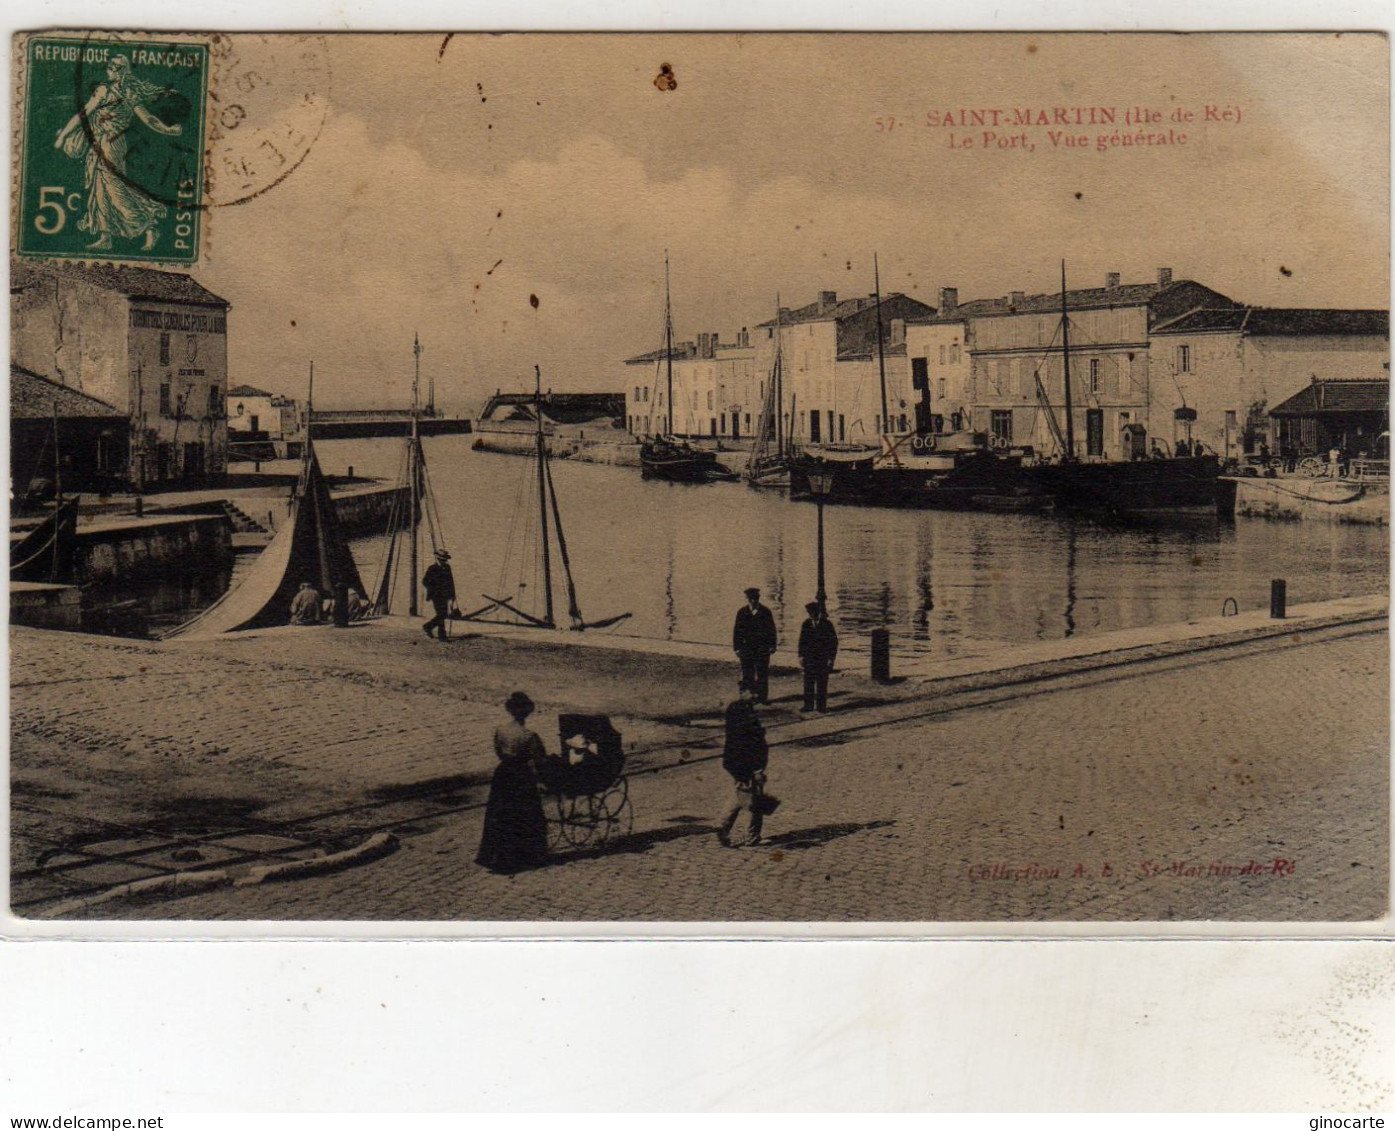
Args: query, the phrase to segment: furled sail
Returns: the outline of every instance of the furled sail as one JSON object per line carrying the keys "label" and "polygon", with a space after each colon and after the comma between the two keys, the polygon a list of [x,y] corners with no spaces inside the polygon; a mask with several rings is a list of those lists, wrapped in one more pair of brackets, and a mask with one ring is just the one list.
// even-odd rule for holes
{"label": "furled sail", "polygon": [[340,583],[363,595],[364,587],[341,528],[314,450],[307,437],[307,453],[290,516],[240,584],[197,617],[166,634],[166,638],[189,635],[206,636],[289,623],[291,601],[303,580],[311,582],[324,598],[332,595]]}

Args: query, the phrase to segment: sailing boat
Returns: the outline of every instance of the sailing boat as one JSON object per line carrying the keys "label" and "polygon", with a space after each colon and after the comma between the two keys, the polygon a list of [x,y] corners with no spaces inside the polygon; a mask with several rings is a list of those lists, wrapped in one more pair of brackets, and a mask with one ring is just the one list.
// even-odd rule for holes
{"label": "sailing boat", "polygon": [[1137,459],[1131,460],[1079,459],[1075,447],[1069,313],[1064,259],[1061,268],[1061,334],[1064,377],[1064,435],[1054,419],[1054,413],[1039,391],[1053,436],[1064,444],[1059,460],[1021,468],[1027,490],[1048,495],[1062,508],[1118,518],[1140,518],[1158,514],[1215,514],[1218,506],[1220,462],[1216,455],[1190,455],[1165,459]]}
{"label": "sailing boat", "polygon": [[667,425],[665,432],[642,443],[640,453],[643,478],[655,478],[684,483],[704,483],[732,477],[718,463],[715,454],[678,439],[674,434],[673,363],[673,331],[668,252],[665,256],[665,335],[664,358],[667,380]]}
{"label": "sailing boat", "polygon": [[[580,609],[544,432],[540,367],[535,366],[536,388],[533,408],[536,420],[535,457],[529,480],[536,476],[536,500],[538,525],[536,533],[524,517],[524,510],[531,510],[531,502],[524,497],[531,483],[525,483],[517,502],[509,544],[501,571],[499,590],[503,589],[513,565],[522,575],[531,570],[532,579],[521,575],[516,582],[517,593],[507,598],[483,594],[487,604],[469,613],[460,614],[459,619],[477,622],[549,629],[557,629],[552,578],[552,535],[554,531],[565,581],[570,629],[574,631],[610,627],[629,617],[629,612],[594,621],[586,621]],[[531,610],[519,607],[530,586],[541,589],[542,607]]]}
{"label": "sailing boat", "polygon": [[827,501],[893,506],[969,509],[977,507],[979,497],[1007,491],[1021,462],[1021,454],[992,452],[984,435],[972,432],[943,435],[931,432],[927,385],[919,430],[900,434],[891,432],[886,379],[884,326],[882,316],[878,260],[874,254],[876,333],[882,430],[879,447],[854,447],[847,445],[826,445],[818,449],[807,448],[790,463],[791,499],[814,499],[813,482],[823,480],[822,497]]}
{"label": "sailing boat", "polygon": [[[400,585],[404,541],[407,549],[408,614],[414,617],[419,614],[419,551],[421,518],[425,518],[433,554],[446,547],[435,496],[429,479],[419,431],[420,401],[420,359],[423,352],[419,337],[414,334],[414,374],[412,388],[411,425],[393,505],[389,514],[386,541],[373,592],[370,611],[379,615],[390,615],[394,596]],[[434,412],[434,377],[432,380],[427,414]]]}
{"label": "sailing boat", "polygon": [[[772,488],[787,489],[790,484],[791,443],[785,426],[783,398],[783,365],[779,299],[777,294],[776,352],[757,427],[756,436],[743,474],[748,486],[755,488]],[[789,419],[792,424],[794,416],[792,411]]]}
{"label": "sailing boat", "polygon": [[[308,580],[323,595],[333,595],[341,585],[362,594],[365,590],[336,513],[307,425],[301,471],[287,520],[262,552],[241,583],[192,620],[166,633],[163,638],[210,635],[288,624],[291,603],[300,583]],[[313,399],[313,366],[312,362],[306,420],[311,419]]]}

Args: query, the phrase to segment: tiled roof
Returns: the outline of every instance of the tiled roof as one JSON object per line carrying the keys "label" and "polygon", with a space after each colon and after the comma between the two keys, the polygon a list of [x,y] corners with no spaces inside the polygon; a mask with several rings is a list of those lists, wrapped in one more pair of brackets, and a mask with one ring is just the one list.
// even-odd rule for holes
{"label": "tiled roof", "polygon": [[[1106,287],[1066,291],[1067,305],[1072,311],[1146,305],[1153,301],[1159,294],[1185,284],[1188,280],[1177,280],[1164,287],[1156,283],[1140,284],[1126,284],[1111,288]],[[1013,303],[1010,296],[986,300],[975,300],[972,304],[961,304],[960,310],[969,305],[979,307],[973,313],[979,317],[1012,314],[1037,313],[1059,313],[1062,303],[1060,291],[1045,294],[1024,295],[1020,302]]]}
{"label": "tiled roof", "polygon": [[998,303],[1002,300],[979,299],[960,303],[952,309],[941,309],[937,314],[927,317],[908,319],[907,325],[925,325],[961,322],[970,317],[996,312]]}
{"label": "tiled roof", "polygon": [[129,266],[88,265],[72,263],[35,262],[11,259],[11,290],[20,289],[45,281],[65,278],[113,291],[134,299],[224,307],[229,305],[227,301],[205,288],[186,274]]}
{"label": "tiled roof", "polygon": [[1192,333],[1226,331],[1265,336],[1313,336],[1336,335],[1389,336],[1389,312],[1384,310],[1348,310],[1342,309],[1241,307],[1232,309],[1203,309],[1191,312],[1154,329],[1154,333]]}
{"label": "tiled roof", "polygon": [[1312,416],[1330,414],[1389,411],[1389,382],[1382,380],[1328,380],[1315,382],[1269,411],[1269,416]]}
{"label": "tiled roof", "polygon": [[[674,361],[693,359],[697,357],[697,351],[695,343],[686,342],[675,344],[672,351],[672,357]],[[635,364],[662,361],[666,358],[668,352],[664,347],[660,349],[626,359],[626,364]]]}
{"label": "tiled roof", "polygon": [[11,363],[10,370],[10,419],[52,419],[55,414],[60,418],[115,418],[125,420],[126,414],[111,405]]}
{"label": "tiled roof", "polygon": [[227,397],[272,397],[274,394],[249,385],[244,384],[233,387],[227,391]]}
{"label": "tiled roof", "polygon": [[[827,321],[840,321],[875,307],[877,303],[877,295],[867,295],[839,301],[829,306],[816,302],[782,313],[778,321],[781,326],[789,326],[805,323]],[[893,292],[880,296],[883,308],[897,299],[906,299],[910,302],[917,302],[898,292]],[[777,320],[772,319],[759,324],[760,328],[776,326]]]}

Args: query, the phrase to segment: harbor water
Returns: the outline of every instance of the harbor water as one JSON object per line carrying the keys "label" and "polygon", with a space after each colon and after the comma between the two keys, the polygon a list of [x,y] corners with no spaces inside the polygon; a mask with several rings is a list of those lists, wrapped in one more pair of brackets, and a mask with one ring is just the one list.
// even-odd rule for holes
{"label": "harbor water", "polygon": [[[1383,591],[1388,585],[1388,534],[1383,528],[1251,520],[1194,520],[1174,525],[1118,527],[1058,516],[968,513],[831,506],[825,508],[826,586],[830,613],[847,643],[885,625],[898,649],[951,657],[1005,642],[1048,640],[1220,615],[1229,598],[1241,609],[1267,608],[1271,578],[1286,579],[1290,604]],[[725,644],[745,587],[760,586],[785,644],[792,643],[817,586],[816,506],[736,483],[695,486],[643,480],[635,469],[558,460],[551,466],[580,609],[588,621],[633,614],[609,633]],[[485,605],[485,596],[508,598],[528,611],[541,611],[541,579],[537,566],[538,501],[532,460],[471,450],[468,437],[445,436],[422,441],[463,610]],[[326,473],[376,475],[393,482],[403,463],[401,440],[321,441],[316,450]],[[366,586],[372,587],[383,556],[383,539],[363,539],[353,545]],[[567,595],[555,542],[552,563],[557,620],[567,623]],[[394,611],[406,611],[405,591],[397,596]]]}

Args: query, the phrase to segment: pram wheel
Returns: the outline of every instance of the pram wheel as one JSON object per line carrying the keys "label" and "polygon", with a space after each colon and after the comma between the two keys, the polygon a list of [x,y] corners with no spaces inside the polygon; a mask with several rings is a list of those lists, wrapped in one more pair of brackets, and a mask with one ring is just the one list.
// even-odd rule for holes
{"label": "pram wheel", "polygon": [[633,811],[628,796],[628,781],[622,774],[607,791],[592,798],[593,804],[593,814],[596,824],[598,843],[604,843],[614,838],[628,835],[633,829]]}
{"label": "pram wheel", "polygon": [[627,779],[623,775],[601,793],[571,797],[560,795],[553,795],[554,812],[548,816],[548,839],[549,849],[599,847],[615,837],[628,835],[633,829],[633,811],[629,800]]}

